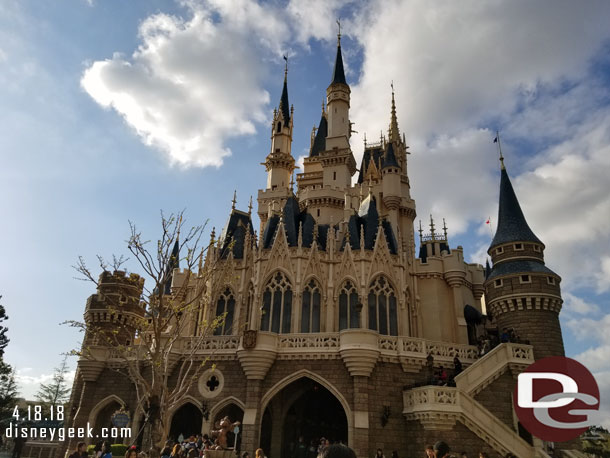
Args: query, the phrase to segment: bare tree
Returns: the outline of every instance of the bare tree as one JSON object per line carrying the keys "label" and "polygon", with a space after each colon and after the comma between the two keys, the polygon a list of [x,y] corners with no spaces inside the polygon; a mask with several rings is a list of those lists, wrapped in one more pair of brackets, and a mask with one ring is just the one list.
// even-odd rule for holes
{"label": "bare tree", "polygon": [[[151,456],[158,456],[169,433],[171,412],[198,381],[210,358],[209,336],[215,329],[224,324],[226,314],[205,320],[210,294],[209,287],[211,275],[219,276],[215,260],[205,254],[214,243],[213,239],[208,246],[202,246],[201,240],[206,224],[184,229],[183,212],[166,217],[162,214],[162,236],[156,243],[145,240],[135,224],[130,221],[130,235],[127,246],[150,286],[143,285],[138,275],[125,276],[141,288],[141,295],[132,301],[127,292],[120,290],[114,294],[103,294],[105,310],[111,318],[119,317],[114,327],[85,317],[85,322],[71,321],[65,322],[86,332],[81,351],[74,352],[83,360],[114,362],[111,367],[133,383],[138,403],[134,411],[143,413],[145,420],[143,426],[144,442]],[[102,273],[99,278],[89,269],[81,256],[75,268],[82,279],[94,283],[101,292],[104,275],[111,275],[110,268],[116,273],[127,260],[123,257],[114,257],[110,267],[103,258],[98,257]],[[181,262],[185,269],[175,270]]]}

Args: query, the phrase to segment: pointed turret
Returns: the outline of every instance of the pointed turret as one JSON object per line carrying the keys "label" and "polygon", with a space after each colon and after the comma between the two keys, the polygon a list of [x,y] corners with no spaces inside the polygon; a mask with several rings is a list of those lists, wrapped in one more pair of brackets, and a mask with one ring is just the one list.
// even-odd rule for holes
{"label": "pointed turret", "polygon": [[498,223],[496,233],[490,246],[490,250],[499,245],[512,242],[534,242],[542,245],[542,243],[529,227],[522,211],[518,200],[513,188],[507,172],[504,166],[502,166],[501,174]]}
{"label": "pointed turret", "polygon": [[288,95],[287,78],[287,65],[285,71],[285,75],[282,92],[279,105],[279,110],[283,114],[284,122],[287,123],[290,121],[290,111]]}
{"label": "pointed turret", "polygon": [[346,81],[345,77],[341,51],[340,32],[338,35],[336,60],[331,82],[327,89],[328,125],[328,136],[326,144],[327,149],[345,149],[349,148],[349,138],[351,133],[349,117],[350,97],[350,88]]}
{"label": "pointed turret", "polygon": [[395,98],[393,86],[392,82],[392,95],[391,114],[391,118],[389,130],[389,140],[396,143],[400,142],[400,134],[397,120],[396,109]]}
{"label": "pointed turret", "polygon": [[399,166],[395,156],[393,144],[392,142],[387,142],[385,153],[383,157],[382,169],[391,168],[398,168]]}
{"label": "pointed turret", "polygon": [[179,242],[179,238],[177,237],[172,250],[168,264],[168,273],[169,275],[164,287],[164,294],[171,294],[171,289],[173,274],[174,269],[179,268],[180,264],[180,255],[179,250],[180,246]]}
{"label": "pointed turret", "polygon": [[326,115],[323,111],[320,121],[319,126],[317,130],[311,147],[309,157],[313,157],[317,156],[326,149],[326,138],[328,131],[328,125]]}
{"label": "pointed turret", "polygon": [[561,330],[558,317],[562,304],[562,300],[559,286],[561,278],[544,264],[544,245],[528,226],[505,168],[503,158],[500,153],[501,168],[498,227],[494,238],[488,251],[492,261],[491,269],[486,264],[485,297],[488,313],[495,318],[499,331],[503,332],[513,329],[520,340],[534,345],[534,355],[536,359],[551,356],[563,356],[564,352]]}
{"label": "pointed turret", "polygon": [[342,84],[347,85],[345,76],[343,63],[342,56],[340,39],[341,37],[340,32],[338,35],[338,40],[336,56],[335,62],[331,84]]}
{"label": "pointed turret", "polygon": [[274,112],[271,139],[271,152],[267,157],[263,165],[265,165],[268,173],[267,189],[275,190],[276,189],[288,188],[292,172],[295,167],[295,161],[291,154],[291,147],[293,127],[293,112],[289,107],[287,81],[287,64],[286,64],[283,88],[278,108]]}

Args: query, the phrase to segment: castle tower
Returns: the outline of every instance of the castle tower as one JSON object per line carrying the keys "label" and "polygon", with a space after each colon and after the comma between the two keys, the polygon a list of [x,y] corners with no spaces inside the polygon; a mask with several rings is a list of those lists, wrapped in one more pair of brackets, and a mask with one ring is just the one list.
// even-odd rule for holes
{"label": "castle tower", "polygon": [[127,275],[122,271],[109,272],[104,270],[99,278],[97,293],[90,296],[87,301],[84,317],[87,329],[83,343],[83,349],[90,348],[94,346],[109,346],[130,345],[134,340],[137,323],[144,315],[144,308],[140,301],[144,284],[144,279],[134,273]]}
{"label": "castle tower", "polygon": [[264,164],[268,172],[267,189],[276,190],[274,189],[288,188],[290,181],[292,172],[295,167],[295,161],[291,154],[291,147],[293,127],[293,122],[292,115],[294,110],[289,107],[287,83],[287,68],[286,66],[283,88],[278,109],[274,110],[271,138],[271,151]]}
{"label": "castle tower", "polygon": [[274,202],[282,202],[292,195],[291,185],[293,172],[296,167],[294,158],[291,154],[291,148],[293,128],[293,117],[294,109],[289,106],[287,82],[287,64],[286,64],[283,87],[278,108],[274,110],[271,135],[271,150],[263,164],[267,171],[267,185],[265,190],[259,191],[258,200],[258,210],[262,228],[268,217],[269,211],[273,206]]}
{"label": "castle tower", "polygon": [[355,163],[350,148],[349,140],[351,133],[351,126],[349,118],[350,96],[350,88],[346,81],[341,50],[341,36],[339,32],[338,37],[336,57],[332,80],[326,91],[327,97],[327,135],[324,149],[329,153],[320,156],[323,167],[323,182],[325,186],[347,188],[351,186],[351,178],[355,171]]}
{"label": "castle tower", "polygon": [[562,279],[544,264],[544,245],[533,232],[527,223],[502,160],[497,232],[488,250],[494,265],[485,282],[485,294],[487,309],[496,320],[500,331],[513,329],[522,342],[530,342],[534,347],[534,354],[536,359],[564,354],[563,340],[559,320],[559,314],[562,303],[559,284]]}

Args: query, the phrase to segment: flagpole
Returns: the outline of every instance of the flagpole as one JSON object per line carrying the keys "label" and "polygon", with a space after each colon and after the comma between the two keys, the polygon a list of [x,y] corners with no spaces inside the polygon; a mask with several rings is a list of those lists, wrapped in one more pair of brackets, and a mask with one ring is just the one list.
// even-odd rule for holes
{"label": "flagpole", "polygon": [[501,170],[504,170],[505,168],[504,163],[504,159],[501,148],[501,142],[500,138],[499,131],[496,131],[496,139],[498,144],[499,154],[500,157],[499,157],[501,164]]}

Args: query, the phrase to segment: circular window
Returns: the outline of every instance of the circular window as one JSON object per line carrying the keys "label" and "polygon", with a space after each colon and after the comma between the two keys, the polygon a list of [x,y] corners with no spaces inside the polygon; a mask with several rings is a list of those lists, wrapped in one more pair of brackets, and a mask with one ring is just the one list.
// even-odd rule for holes
{"label": "circular window", "polygon": [[222,373],[216,368],[210,368],[205,371],[200,377],[198,383],[198,387],[199,391],[203,397],[208,399],[216,397],[222,390],[224,386],[224,377]]}

